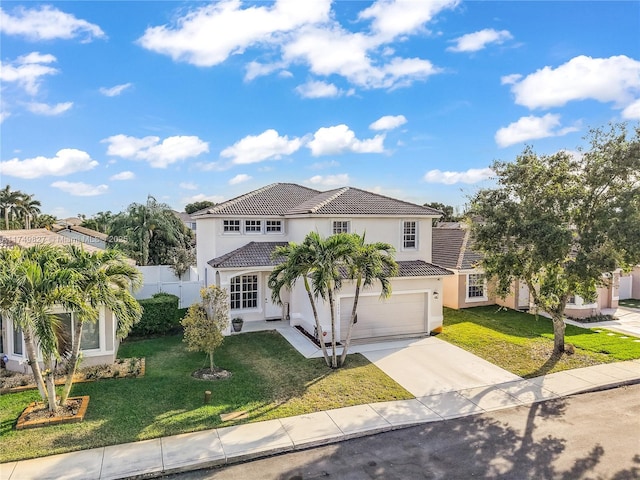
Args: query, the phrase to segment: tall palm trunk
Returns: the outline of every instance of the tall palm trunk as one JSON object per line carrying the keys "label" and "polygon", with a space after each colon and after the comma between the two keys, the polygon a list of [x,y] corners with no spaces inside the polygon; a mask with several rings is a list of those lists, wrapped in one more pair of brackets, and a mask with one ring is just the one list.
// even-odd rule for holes
{"label": "tall palm trunk", "polygon": [[316,331],[318,332],[319,338],[318,338],[326,364],[329,366],[331,365],[322,333],[322,328],[320,322],[319,317],[316,306],[307,277],[303,275],[305,288],[307,292],[311,305],[313,313],[316,326]]}
{"label": "tall palm trunk", "polygon": [[46,371],[44,376],[46,385],[48,401],[48,410],[51,412],[55,412],[57,409],[57,403],[55,385],[55,360],[53,355],[49,355],[45,362],[45,367]]}
{"label": "tall palm trunk", "polygon": [[26,347],[27,359],[31,368],[38,390],[43,401],[47,399],[47,394],[41,368],[38,361],[37,354],[38,350],[36,346],[33,334],[29,326],[25,326],[22,331]]}
{"label": "tall palm trunk", "polygon": [[74,335],[72,351],[68,361],[68,368],[66,376],[65,383],[60,399],[60,405],[64,406],[70,394],[73,383],[73,378],[76,372],[79,362],[79,358],[83,321],[80,315],[74,315]]}
{"label": "tall palm trunk", "polygon": [[333,291],[333,286],[329,283],[328,294],[330,307],[331,327],[332,336],[331,341],[332,347],[331,368],[338,368],[337,358],[336,345],[336,340],[335,309]]}
{"label": "tall palm trunk", "polygon": [[345,362],[348,350],[350,346],[353,329],[357,312],[357,306],[358,304],[362,278],[360,275],[357,280],[355,291],[354,300],[347,334],[340,359],[340,366],[343,366]]}

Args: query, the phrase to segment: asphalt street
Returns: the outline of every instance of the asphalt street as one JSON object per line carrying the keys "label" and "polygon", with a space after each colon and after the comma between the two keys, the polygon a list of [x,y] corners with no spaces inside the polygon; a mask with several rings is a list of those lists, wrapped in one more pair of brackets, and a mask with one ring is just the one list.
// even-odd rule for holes
{"label": "asphalt street", "polygon": [[169,476],[173,480],[302,480],[328,478],[349,480],[382,479],[468,479],[472,478],[505,479],[604,479],[621,480],[640,479],[640,384],[600,392],[588,393],[470,417],[437,422],[225,467]]}

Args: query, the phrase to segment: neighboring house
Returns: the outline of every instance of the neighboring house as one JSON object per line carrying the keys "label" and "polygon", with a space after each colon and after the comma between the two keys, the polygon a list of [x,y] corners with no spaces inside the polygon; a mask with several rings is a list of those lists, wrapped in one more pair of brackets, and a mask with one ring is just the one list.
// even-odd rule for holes
{"label": "neighboring house", "polygon": [[[111,363],[115,360],[119,343],[116,337],[117,319],[110,310],[101,307],[97,323],[86,322],[83,328],[81,344],[84,365],[93,365]],[[0,231],[0,248],[10,248],[16,246],[24,248],[35,245],[47,244],[54,245],[77,244],[89,251],[97,251],[101,249],[89,244],[81,244],[79,240],[67,237],[45,229],[31,229],[29,230],[6,230]],[[10,319],[0,317],[0,354],[8,356],[7,369],[21,372],[27,370],[25,345],[19,328],[15,328]],[[66,337],[73,334],[73,313],[60,309],[55,312],[59,317]]]}
{"label": "neighboring house", "polygon": [[[529,289],[524,281],[515,281],[508,296],[503,299],[497,296],[493,290],[492,285],[487,283],[483,270],[478,265],[482,258],[481,254],[473,250],[473,241],[470,230],[466,224],[440,224],[433,229],[433,263],[453,271],[455,276],[444,278],[444,306],[456,309],[495,304],[518,310],[529,310],[531,306]],[[617,308],[619,298],[620,270],[603,275],[607,278],[607,285],[597,288],[598,298],[594,303],[587,304],[578,296],[571,296],[565,310],[565,316],[573,318],[583,318],[601,313],[603,309]]]}
{"label": "neighboring house", "polygon": [[85,227],[74,225],[68,225],[64,226],[57,226],[53,228],[54,232],[67,238],[77,240],[84,244],[93,246],[100,249],[106,249],[107,243],[108,235]]}
{"label": "neighboring house", "polygon": [[[268,276],[278,261],[270,257],[276,246],[291,242],[302,242],[309,232],[315,231],[324,237],[343,232],[365,234],[367,242],[384,241],[395,247],[399,273],[392,281],[393,295],[385,301],[379,300],[380,286],[362,291],[358,306],[358,321],[354,329],[353,338],[363,338],[402,335],[427,334],[442,325],[442,279],[451,272],[431,263],[431,240],[432,220],[442,215],[436,210],[351,187],[346,187],[323,192],[291,183],[275,183],[192,214],[198,225],[197,252],[199,277],[207,285],[214,284],[228,289],[230,296],[230,317],[241,317],[247,322],[283,318],[293,326],[300,325],[310,334],[316,334],[313,315],[303,283],[299,281],[291,292],[282,292],[284,306],[273,304],[267,284]],[[345,280],[336,300],[338,327],[341,339],[345,338],[354,295],[354,284]],[[319,300],[318,309],[324,332],[330,330],[330,311],[328,306]]]}
{"label": "neighboring house", "polygon": [[192,217],[192,215],[185,212],[180,212],[173,210],[174,214],[182,221],[185,226],[195,233],[196,233],[196,222]]}

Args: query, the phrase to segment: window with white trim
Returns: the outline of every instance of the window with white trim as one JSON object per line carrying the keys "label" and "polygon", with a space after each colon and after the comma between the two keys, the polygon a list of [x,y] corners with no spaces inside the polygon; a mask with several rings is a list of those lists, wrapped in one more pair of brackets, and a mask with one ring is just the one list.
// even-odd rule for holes
{"label": "window with white trim", "polygon": [[348,233],[350,233],[350,221],[333,221],[332,230],[333,234]]}
{"label": "window with white trim", "polygon": [[281,233],[282,231],[282,221],[280,220],[266,220],[265,225],[266,233]]}
{"label": "window with white trim", "polygon": [[403,249],[417,249],[417,221],[403,221]]}
{"label": "window with white trim", "polygon": [[14,355],[23,356],[23,337],[22,330],[20,327],[13,325],[13,353]]}
{"label": "window with white trim", "polygon": [[467,299],[472,301],[475,300],[486,300],[486,277],[482,274],[467,274]]}
{"label": "window with white trim", "polygon": [[245,233],[261,233],[262,230],[261,225],[261,220],[245,220]]}
{"label": "window with white trim", "polygon": [[231,310],[236,310],[258,308],[258,279],[257,275],[241,275],[243,276],[232,277],[230,284],[230,306]]}
{"label": "window with white trim", "polygon": [[223,220],[223,231],[226,233],[240,233],[240,220]]}

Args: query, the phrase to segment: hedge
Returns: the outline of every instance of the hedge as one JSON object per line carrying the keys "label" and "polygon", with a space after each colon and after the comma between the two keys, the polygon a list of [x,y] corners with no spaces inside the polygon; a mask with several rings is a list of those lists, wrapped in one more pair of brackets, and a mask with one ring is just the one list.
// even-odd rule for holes
{"label": "hedge", "polygon": [[180,321],[184,315],[185,309],[178,309],[179,299],[176,295],[164,293],[157,293],[151,298],[138,300],[144,310],[141,320],[131,330],[130,335],[135,336],[146,336],[163,335],[168,333],[172,333],[181,328]]}

